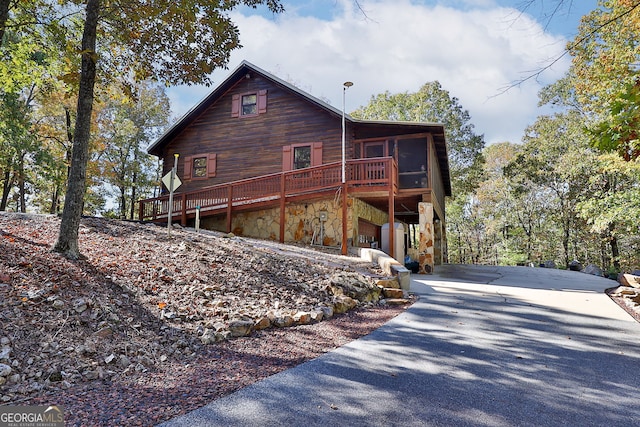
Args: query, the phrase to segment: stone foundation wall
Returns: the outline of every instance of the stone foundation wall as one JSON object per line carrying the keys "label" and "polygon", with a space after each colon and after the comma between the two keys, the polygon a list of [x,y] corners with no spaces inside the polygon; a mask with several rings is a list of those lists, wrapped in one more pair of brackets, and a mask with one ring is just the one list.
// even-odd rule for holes
{"label": "stone foundation wall", "polygon": [[[332,199],[305,203],[286,204],[284,242],[298,242],[310,244],[315,229],[320,234],[320,218],[321,212],[326,213],[326,221],[324,221],[323,242],[324,246],[333,246],[340,245],[342,236],[341,215],[342,211],[340,205]],[[241,212],[234,213],[230,231],[237,235],[273,240],[279,240],[280,222],[280,207],[255,211]],[[204,217],[201,222],[201,228],[222,231],[226,231],[226,216]]]}
{"label": "stone foundation wall", "polygon": [[[325,246],[340,246],[342,239],[342,209],[339,202],[336,204],[334,199],[304,203],[289,204],[286,206],[285,225],[285,242],[299,242],[310,244],[315,230],[318,235],[315,244],[321,243]],[[321,216],[326,217],[325,221],[320,220]],[[322,235],[322,242],[320,242],[320,235]]]}
{"label": "stone foundation wall", "polygon": [[[321,229],[320,215],[326,216],[326,221],[323,221],[322,242],[323,246],[340,246],[342,241],[342,214],[341,199],[330,198],[325,200],[302,203],[286,204],[284,242],[298,242],[310,244],[315,230],[318,234],[318,240],[314,243],[319,244],[319,237]],[[234,213],[231,230],[236,235],[253,237],[272,240],[279,240],[280,207],[255,211]],[[388,214],[357,199],[348,198],[347,223],[348,239],[355,239],[358,235],[358,218],[362,218],[375,224],[382,225],[388,221]],[[226,217],[222,215],[215,217],[206,217],[201,220],[201,227],[207,229],[226,231]]]}

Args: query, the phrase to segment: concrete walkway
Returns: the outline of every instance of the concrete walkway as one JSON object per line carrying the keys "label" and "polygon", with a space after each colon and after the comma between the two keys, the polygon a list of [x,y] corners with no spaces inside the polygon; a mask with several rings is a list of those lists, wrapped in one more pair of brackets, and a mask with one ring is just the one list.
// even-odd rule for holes
{"label": "concrete walkway", "polygon": [[163,425],[168,426],[564,426],[640,426],[640,326],[602,292],[616,282],[576,272],[520,267],[441,266],[436,274],[428,276],[412,275],[412,291],[421,297],[410,309],[373,333],[312,361],[264,380]]}

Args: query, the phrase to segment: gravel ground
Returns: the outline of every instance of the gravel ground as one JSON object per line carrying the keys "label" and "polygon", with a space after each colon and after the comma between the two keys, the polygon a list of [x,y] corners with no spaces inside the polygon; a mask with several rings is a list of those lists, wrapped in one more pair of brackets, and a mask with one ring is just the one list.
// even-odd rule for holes
{"label": "gravel ground", "polygon": [[[617,304],[638,322],[640,322],[640,305],[636,302],[629,298],[620,295],[619,292],[622,287],[615,287],[606,290],[607,295]],[[632,290],[634,288],[626,288]]]}
{"label": "gravel ground", "polygon": [[[0,213],[0,405],[63,405],[67,426],[151,426],[189,411],[261,379],[314,358],[374,330],[404,310],[406,306],[386,306],[369,299],[381,272],[368,262],[352,257],[344,257],[328,249],[322,251],[212,233],[198,233],[177,229],[168,237],[165,228],[96,218],[83,219],[80,230],[80,247],[85,259],[73,262],[51,251],[59,226],[59,219],[53,216]],[[237,323],[254,325],[247,336],[227,340]],[[337,312],[348,300],[356,307],[342,315]],[[256,329],[266,320],[268,329]],[[296,326],[283,327],[293,321]]]}
{"label": "gravel ground", "polygon": [[95,381],[61,391],[54,391],[20,404],[54,405],[64,405],[66,426],[151,426],[196,409],[216,399],[262,379],[312,359],[371,332],[404,310],[406,306],[388,307],[353,311],[321,323],[259,332],[249,337],[240,338],[204,347],[197,356],[176,361],[140,376],[129,377],[125,375],[105,381]]}

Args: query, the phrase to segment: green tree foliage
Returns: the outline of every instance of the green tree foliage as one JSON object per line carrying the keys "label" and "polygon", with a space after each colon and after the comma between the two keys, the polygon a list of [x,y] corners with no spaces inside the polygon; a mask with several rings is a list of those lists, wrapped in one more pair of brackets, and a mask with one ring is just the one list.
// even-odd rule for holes
{"label": "green tree foliage", "polygon": [[492,244],[487,246],[488,252],[479,256],[487,263],[507,264],[511,265],[524,263],[532,259],[533,242],[540,225],[538,212],[542,202],[536,197],[536,193],[527,191],[521,186],[516,186],[504,175],[505,168],[510,165],[521,151],[522,146],[506,142],[493,144],[484,149],[485,165],[485,180],[481,182],[474,196],[478,204],[483,205],[483,214],[487,229],[487,238]]}
{"label": "green tree foliage", "polygon": [[634,161],[626,161],[616,154],[604,154],[598,156],[588,179],[589,191],[589,197],[585,197],[578,205],[579,213],[589,226],[589,231],[600,236],[602,241],[609,249],[606,265],[610,263],[618,270],[622,267],[630,268],[636,263],[640,261],[639,238],[640,232],[638,221],[640,217],[640,162]]}
{"label": "green tree foliage", "polygon": [[445,126],[453,190],[453,194],[467,194],[475,188],[479,181],[483,163],[482,150],[485,143],[482,135],[475,134],[474,129],[469,112],[462,107],[456,97],[452,97],[439,82],[435,81],[424,84],[418,92],[412,93],[407,92],[395,94],[388,92],[372,96],[368,105],[359,108],[350,114],[359,119],[423,122],[440,123]]}
{"label": "green tree foliage", "polygon": [[135,98],[126,97],[114,88],[107,93],[107,99],[99,115],[99,127],[105,146],[101,156],[106,181],[114,190],[119,203],[118,216],[132,219],[136,216],[135,203],[138,198],[150,195],[156,182],[155,163],[145,150],[168,124],[170,111],[169,100],[162,86],[147,83],[139,84]]}
{"label": "green tree foliage", "polygon": [[2,197],[0,201],[0,210],[6,210],[9,195],[13,186],[17,184],[19,188],[19,211],[26,212],[26,183],[28,179],[26,175],[25,163],[29,155],[34,153],[37,148],[33,136],[29,131],[31,127],[29,105],[16,93],[3,93],[0,99],[0,149],[2,153],[0,160],[0,168],[3,174],[2,179]]}
{"label": "green tree foliage", "polygon": [[640,3],[636,0],[611,0],[599,2],[599,7],[583,18],[576,40],[570,44],[570,50],[573,57],[572,74],[576,76],[573,80],[578,99],[593,119],[594,146],[604,151],[616,151],[627,160],[635,159],[640,156],[640,144],[637,130],[640,123],[640,110],[637,105],[640,100],[638,68],[640,61]]}
{"label": "green tree foliage", "polygon": [[37,136],[40,144],[43,148],[43,154],[37,164],[41,179],[36,182],[37,190],[33,202],[41,211],[52,213],[59,213],[67,182],[68,172],[70,165],[75,109],[70,95],[62,82],[58,81],[53,89],[48,92],[46,96],[41,98],[35,112],[36,119],[34,125],[34,132]]}
{"label": "green tree foliage", "polygon": [[517,194],[525,194],[529,192],[537,192],[545,201],[543,210],[550,220],[549,223],[557,226],[562,247],[562,257],[567,268],[571,259],[570,244],[572,236],[576,234],[578,218],[577,205],[581,199],[588,194],[585,183],[590,175],[595,155],[589,146],[589,141],[582,124],[582,120],[577,112],[568,112],[551,116],[542,116],[528,129],[524,138],[522,150],[505,169],[505,174],[510,178]]}
{"label": "green tree foliage", "polygon": [[6,210],[9,196],[14,189],[17,209],[25,212],[27,193],[38,178],[37,170],[33,167],[46,151],[37,142],[37,135],[33,132],[34,120],[34,108],[39,97],[45,92],[52,77],[50,71],[58,54],[53,53],[51,47],[42,45],[40,35],[24,31],[23,27],[17,25],[4,32],[0,53],[3,59],[0,63],[0,131],[0,170],[2,174],[2,198],[0,202],[0,210]]}
{"label": "green tree foliage", "polygon": [[[172,84],[189,83],[209,83],[208,73],[227,64],[231,50],[240,47],[238,29],[227,14],[238,5],[254,6],[265,4],[275,13],[283,10],[279,0],[242,0],[227,2],[197,1],[177,2],[165,0],[151,2],[134,0],[115,2],[95,0],[67,2],[68,7],[77,6],[84,10],[83,34],[80,52],[81,62],[78,86],[78,103],[70,171],[60,231],[54,250],[70,258],[79,258],[78,233],[85,191],[95,85],[98,75],[98,63],[102,70],[121,77],[124,83],[153,79]],[[104,71],[100,76],[106,78]]]}

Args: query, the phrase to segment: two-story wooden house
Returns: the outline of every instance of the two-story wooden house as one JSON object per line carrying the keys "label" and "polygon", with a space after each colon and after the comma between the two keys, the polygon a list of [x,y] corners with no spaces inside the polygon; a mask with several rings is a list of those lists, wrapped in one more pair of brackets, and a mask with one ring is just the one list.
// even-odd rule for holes
{"label": "two-story wooden house", "polygon": [[[147,151],[162,159],[167,174],[174,165],[174,155],[178,154],[177,176],[184,182],[173,197],[172,220],[193,226],[197,210],[202,227],[248,236],[290,242],[342,247],[343,253],[350,247],[378,246],[402,262],[406,251],[420,264],[422,272],[431,272],[434,265],[446,261],[445,197],[451,195],[447,151],[443,125],[437,124],[358,120],[269,73],[245,61],[208,95],[170,128]],[[167,223],[169,202],[166,194],[161,197],[140,201],[140,219]]]}

